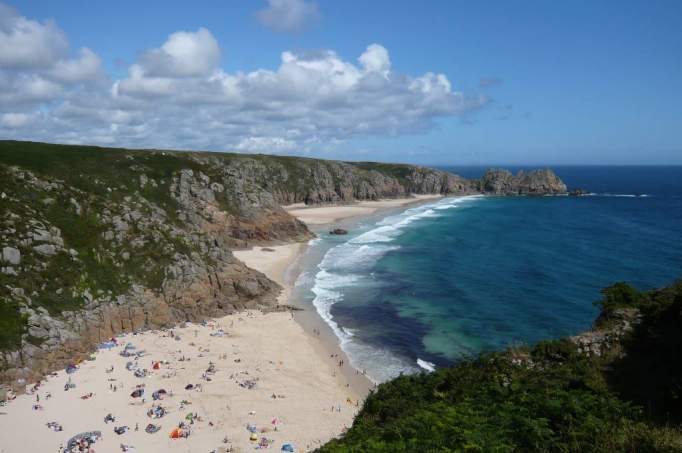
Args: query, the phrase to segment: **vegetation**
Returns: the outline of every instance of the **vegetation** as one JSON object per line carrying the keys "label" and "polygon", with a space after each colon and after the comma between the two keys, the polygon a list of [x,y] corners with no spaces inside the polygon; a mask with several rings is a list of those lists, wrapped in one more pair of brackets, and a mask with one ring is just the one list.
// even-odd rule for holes
{"label": "vegetation", "polygon": [[27,316],[20,313],[19,304],[12,302],[6,301],[0,304],[0,350],[9,350],[16,349],[21,343],[21,337],[25,332],[27,328]]}
{"label": "vegetation", "polygon": [[[107,298],[112,301],[136,283],[152,290],[160,291],[168,268],[179,256],[197,253],[206,264],[215,261],[197,245],[201,237],[173,233],[186,231],[187,225],[181,221],[181,207],[171,192],[171,185],[182,169],[209,176],[211,182],[223,184],[225,189],[214,193],[218,208],[238,218],[249,218],[243,206],[260,206],[260,195],[285,197],[282,202],[306,201],[309,193],[315,193],[321,177],[335,188],[348,184],[342,179],[351,174],[353,178],[371,180],[375,170],[397,178],[406,184],[410,166],[372,163],[342,163],[296,157],[223,153],[191,153],[174,151],[138,150],[0,140],[0,238],[4,245],[21,251],[21,263],[6,272],[0,272],[0,301],[4,324],[10,326],[1,332],[0,351],[12,350],[24,340],[37,344],[39,340],[27,337],[26,318],[18,312],[20,306],[45,309],[52,316],[83,308],[86,300]],[[36,253],[35,246],[49,241],[33,238],[37,231],[51,232],[58,229],[57,253]],[[113,220],[127,218],[123,233],[119,236]],[[346,175],[345,170],[352,165],[354,170]],[[130,220],[134,210],[136,220]]]}
{"label": "vegetation", "polygon": [[615,345],[599,356],[582,353],[572,341],[566,339],[543,342],[530,349],[511,349],[504,352],[487,354],[429,374],[403,376],[382,385],[369,397],[350,430],[340,439],[331,441],[321,448],[320,452],[405,452],[422,451],[465,452],[665,452],[682,451],[682,405],[680,401],[682,385],[682,318],[682,281],[668,288],[642,293],[621,282],[603,290],[604,299],[598,303],[605,311],[596,327],[612,326],[619,310],[641,313],[641,321]]}

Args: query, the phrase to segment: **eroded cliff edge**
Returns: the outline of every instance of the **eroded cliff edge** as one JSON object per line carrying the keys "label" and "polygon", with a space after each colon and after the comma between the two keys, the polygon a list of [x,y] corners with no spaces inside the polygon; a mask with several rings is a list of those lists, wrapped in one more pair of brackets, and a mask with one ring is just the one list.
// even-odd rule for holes
{"label": "eroded cliff edge", "polygon": [[304,224],[288,214],[281,206],[293,203],[340,203],[423,194],[460,195],[482,193],[501,195],[539,195],[567,193],[565,184],[548,169],[514,175],[504,170],[491,170],[480,180],[469,180],[446,172],[410,165],[344,162],[279,156],[143,151],[7,141],[0,141],[0,382],[29,381],[91,351],[96,344],[121,332],[170,326],[183,321],[197,321],[243,309],[272,306],[280,289],[278,285],[234,258],[230,250],[256,244],[307,240],[313,236]]}

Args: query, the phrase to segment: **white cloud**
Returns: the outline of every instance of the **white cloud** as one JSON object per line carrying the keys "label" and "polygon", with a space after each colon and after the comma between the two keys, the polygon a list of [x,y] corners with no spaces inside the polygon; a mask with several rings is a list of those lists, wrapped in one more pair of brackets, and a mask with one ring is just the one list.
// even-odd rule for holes
{"label": "white cloud", "polygon": [[[194,32],[183,31],[171,34],[164,44],[145,52],[130,66],[126,77],[112,82],[106,77],[100,57],[86,47],[70,57],[67,48],[42,66],[7,69],[0,67],[0,136],[5,137],[72,143],[116,144],[120,146],[195,149],[234,150],[248,152],[298,153],[327,148],[357,137],[385,136],[428,131],[439,117],[464,115],[486,105],[488,98],[467,96],[455,90],[445,74],[432,72],[416,75],[402,74],[392,69],[389,51],[379,44],[370,44],[356,59],[346,59],[332,50],[302,51],[283,51],[277,67],[259,69],[249,72],[227,72],[219,67],[221,49],[209,30],[201,28]],[[0,30],[7,30],[6,22],[34,22],[14,14],[10,19],[2,17]]]}
{"label": "white cloud", "polygon": [[257,17],[260,22],[271,30],[278,32],[298,32],[302,30],[307,26],[317,21],[321,18],[317,3],[303,0],[267,0],[269,6],[257,12]]}
{"label": "white cloud", "polygon": [[239,142],[235,147],[235,150],[243,152],[256,153],[273,153],[291,151],[295,150],[297,145],[295,141],[274,137],[246,137]]}
{"label": "white cloud", "polygon": [[65,82],[78,82],[96,80],[102,76],[102,67],[101,60],[94,52],[87,48],[82,48],[79,53],[79,57],[72,59],[65,59],[57,61],[49,73],[54,79]]}
{"label": "white cloud", "polygon": [[201,28],[195,32],[188,32],[182,31],[171,34],[166,42],[159,48],[147,51],[141,59],[140,66],[146,75],[162,77],[186,77],[206,75],[215,69],[219,62],[221,53],[218,43],[210,32],[206,28]]}
{"label": "white cloud", "polygon": [[10,6],[0,3],[0,67],[9,68],[28,68],[48,66],[68,51],[68,41],[65,34],[51,21],[46,21],[42,23],[22,17]]}
{"label": "white cloud", "polygon": [[378,72],[386,76],[390,70],[391,65],[388,51],[383,46],[376,44],[371,44],[359,58],[360,63],[361,63],[367,72]]}
{"label": "white cloud", "polygon": [[32,115],[24,113],[5,113],[0,115],[0,125],[9,128],[21,128],[26,126],[30,124],[34,119]]}
{"label": "white cloud", "polygon": [[[0,2],[0,114],[14,115],[13,111],[19,108],[28,109],[28,113],[45,110],[50,103],[63,101],[64,97],[73,91],[78,90],[81,83],[105,79],[100,59],[92,50],[85,48],[81,49],[75,58],[70,58],[68,40],[64,32],[52,21],[41,22],[23,17],[14,9]],[[7,127],[21,117],[10,116],[1,124]]]}

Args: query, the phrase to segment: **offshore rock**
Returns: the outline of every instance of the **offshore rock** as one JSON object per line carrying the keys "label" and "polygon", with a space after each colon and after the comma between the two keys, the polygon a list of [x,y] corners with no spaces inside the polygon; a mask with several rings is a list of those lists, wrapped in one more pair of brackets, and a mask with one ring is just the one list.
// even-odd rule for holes
{"label": "offshore rock", "polygon": [[555,174],[551,169],[534,170],[529,172],[519,171],[515,176],[507,170],[501,169],[489,169],[479,181],[479,188],[481,192],[489,194],[500,195],[558,195],[567,193],[567,187]]}

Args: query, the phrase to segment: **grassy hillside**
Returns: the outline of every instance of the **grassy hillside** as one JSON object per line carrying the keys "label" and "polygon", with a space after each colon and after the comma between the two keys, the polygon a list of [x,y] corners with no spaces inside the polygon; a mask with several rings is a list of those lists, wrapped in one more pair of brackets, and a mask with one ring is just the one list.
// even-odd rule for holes
{"label": "grassy hillside", "polygon": [[682,328],[682,282],[677,282],[669,288],[641,293],[622,282],[604,290],[604,299],[599,303],[603,311],[595,327],[594,338],[603,338],[599,333],[617,331],[617,324],[624,319],[640,320],[633,329],[607,346],[600,355],[589,355],[579,351],[578,345],[568,339],[544,342],[530,349],[517,349],[484,355],[432,373],[415,376],[403,376],[382,385],[369,397],[348,433],[321,448],[319,452],[413,452],[417,451],[478,452],[682,452]]}
{"label": "grassy hillside", "polygon": [[15,351],[28,342],[37,347],[44,341],[29,332],[45,332],[36,326],[40,312],[61,320],[64,313],[117,301],[135,285],[159,292],[169,275],[168,269],[174,265],[176,277],[191,263],[204,269],[215,264],[215,247],[222,250],[245,246],[248,242],[304,239],[309,232],[281,209],[280,204],[298,202],[349,202],[353,199],[404,195],[412,189],[406,175],[416,171],[442,175],[437,172],[411,166],[367,163],[356,164],[295,157],[222,153],[138,150],[0,140],[0,253],[7,249],[20,256],[17,263],[9,262],[0,254],[0,372],[5,364],[1,353]]}

